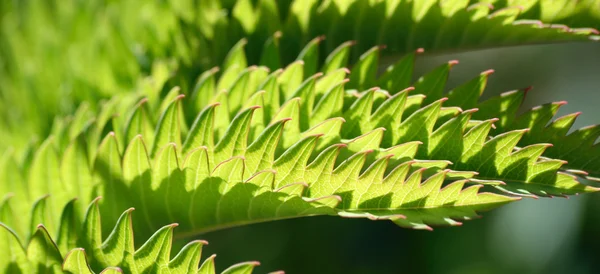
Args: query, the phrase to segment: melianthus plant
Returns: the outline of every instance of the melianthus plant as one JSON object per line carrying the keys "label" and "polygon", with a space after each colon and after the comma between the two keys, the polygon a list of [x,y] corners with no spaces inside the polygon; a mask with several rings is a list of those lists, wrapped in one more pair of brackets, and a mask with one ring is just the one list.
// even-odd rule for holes
{"label": "melianthus plant", "polygon": [[[4,68],[3,104],[27,105],[23,109],[40,108],[30,100],[18,101],[14,89],[32,95],[49,82],[82,89],[68,100],[83,102],[71,117],[55,118],[47,138],[40,144],[23,145],[23,136],[43,129],[18,128],[14,117],[3,112],[2,127],[10,130],[7,152],[2,156],[0,220],[2,224],[0,247],[11,255],[0,258],[0,269],[9,272],[55,272],[88,273],[92,271],[144,273],[214,273],[213,256],[198,268],[203,240],[187,244],[176,257],[170,258],[171,240],[238,225],[305,216],[324,215],[389,220],[403,227],[430,229],[432,225],[458,225],[482,212],[525,197],[575,195],[599,190],[579,182],[579,178],[597,179],[600,168],[596,127],[583,128],[568,134],[577,113],[552,120],[562,102],[547,104],[516,115],[527,90],[515,90],[481,102],[490,70],[445,94],[445,82],[455,60],[442,65],[412,83],[414,58],[425,49],[445,49],[538,42],[597,39],[595,29],[572,29],[530,21],[513,21],[522,16],[595,27],[600,9],[599,1],[584,1],[555,17],[547,16],[562,5],[551,1],[497,1],[496,7],[523,2],[525,7],[501,9],[489,15],[490,4],[465,1],[289,1],[285,3],[246,0],[154,3],[128,2],[61,5],[45,8],[33,5],[14,6],[15,13],[3,13],[4,34],[25,26],[26,33],[2,37]],[[48,26],[56,31],[68,22],[79,22],[91,32],[64,34],[68,39],[58,41],[37,35],[37,29],[26,28],[46,21],[44,15],[15,26],[19,15],[54,13],[65,15]],[[66,59],[77,66],[61,64],[61,54],[51,56],[55,70],[33,75],[20,62],[43,61],[49,50],[63,52],[59,44],[71,47]],[[401,59],[379,74],[380,55],[404,54]],[[233,266],[224,273],[248,273],[258,264],[251,262]],[[99,40],[115,49],[86,53],[86,46]],[[86,61],[101,64],[99,71],[79,70]],[[107,22],[96,26],[94,19],[107,12]],[[99,105],[89,98],[111,97]],[[142,9],[137,19],[126,11]],[[56,113],[56,108],[41,109],[44,114]],[[42,38],[41,44],[29,45],[33,38]],[[164,23],[148,25],[148,17]],[[32,123],[39,128],[39,116]]]}

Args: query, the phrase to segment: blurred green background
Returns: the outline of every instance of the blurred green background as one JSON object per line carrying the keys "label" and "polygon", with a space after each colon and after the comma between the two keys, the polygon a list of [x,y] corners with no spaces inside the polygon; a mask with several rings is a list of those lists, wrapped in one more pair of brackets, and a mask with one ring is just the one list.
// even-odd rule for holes
{"label": "blurred green background", "polygon": [[[198,236],[211,242],[203,251],[204,257],[217,253],[217,267],[223,267],[243,260],[257,260],[261,262],[260,271],[284,270],[290,274],[301,273],[600,273],[600,261],[598,249],[600,245],[600,193],[566,198],[526,199],[484,214],[482,219],[465,222],[462,227],[440,227],[431,232],[402,229],[390,222],[330,217],[313,217],[266,223],[224,230]],[[457,59],[461,62],[452,70],[447,88],[450,89],[474,77],[483,71],[493,68],[495,72],[490,78],[484,98],[503,92],[533,85],[523,105],[523,110],[548,102],[567,100],[568,104],[561,108],[558,115],[582,111],[573,128],[577,128],[600,122],[600,46],[595,43],[569,43],[563,44],[524,46],[459,53],[421,56],[417,60],[415,75],[420,75],[449,60]]]}

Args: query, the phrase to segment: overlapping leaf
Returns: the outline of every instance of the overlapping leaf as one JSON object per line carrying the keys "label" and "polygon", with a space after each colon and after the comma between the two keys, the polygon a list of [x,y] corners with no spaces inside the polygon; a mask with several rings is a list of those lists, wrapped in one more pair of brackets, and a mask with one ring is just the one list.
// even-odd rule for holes
{"label": "overlapping leaf", "polygon": [[[90,274],[95,272],[108,273],[215,273],[214,260],[216,255],[208,256],[200,266],[202,246],[209,243],[201,240],[193,241],[184,246],[179,253],[172,257],[170,253],[173,239],[173,231],[178,224],[166,225],[159,229],[140,247],[135,250],[132,217],[133,208],[125,211],[119,218],[111,233],[103,239],[101,231],[100,211],[96,200],[89,206],[81,223],[74,219],[72,203],[64,209],[63,218],[57,240],[53,239],[45,226],[41,224],[32,227],[32,233],[24,247],[16,233],[4,224],[0,222],[0,248],[5,256],[0,256],[0,270],[4,273],[57,273]],[[222,273],[251,273],[257,262],[245,262],[230,267]]]}
{"label": "overlapping leaf", "polygon": [[[471,218],[477,209],[486,209],[512,200],[496,194],[473,195],[478,189],[463,187],[466,182],[490,185],[508,192],[529,195],[561,195],[588,192],[596,189],[578,183],[574,177],[558,171],[564,162],[540,158],[547,145],[535,145],[521,149],[515,147],[525,131],[510,131],[489,140],[488,136],[495,119],[480,121],[470,119],[476,111],[443,106],[444,99],[426,105],[424,95],[409,95],[410,88],[392,95],[383,90],[373,89],[364,92],[345,90],[344,84],[360,86],[369,81],[386,80],[386,74],[379,80],[370,74],[360,74],[365,59],[377,57],[369,52],[350,74],[350,81],[345,80],[347,69],[334,69],[325,75],[317,74],[304,80],[304,62],[293,63],[284,70],[270,73],[258,66],[240,70],[237,77],[227,77],[231,68],[226,69],[223,77],[216,79],[212,70],[200,79],[190,102],[182,106],[183,99],[175,88],[166,95],[171,104],[145,99],[138,103],[128,100],[133,107],[128,114],[101,120],[107,125],[91,124],[69,146],[52,145],[52,139],[46,142],[25,168],[40,171],[26,179],[29,185],[47,186],[49,181],[64,191],[48,200],[51,210],[49,227],[57,227],[60,209],[76,196],[85,203],[100,194],[112,202],[103,206],[105,216],[115,219],[122,210],[134,206],[141,209],[137,222],[147,228],[142,231],[153,231],[166,223],[179,222],[184,233],[196,233],[233,225],[316,214],[334,214],[391,219],[402,225],[426,228],[427,224],[456,223],[456,219]],[[23,195],[31,198],[18,202],[20,208],[49,192],[40,187]],[[186,118],[203,102],[211,103],[197,115],[191,128],[186,127]],[[76,140],[99,140],[98,134],[111,129],[97,149]],[[74,184],[73,172],[91,184]],[[393,170],[404,170],[404,176],[390,177]],[[75,123],[55,132],[71,132]],[[153,117],[152,111],[164,110],[160,117]],[[444,181],[458,181],[442,189]],[[217,93],[217,85],[230,87]],[[56,150],[62,151],[62,160],[58,160]],[[425,85],[432,81],[425,79],[418,84]],[[63,170],[63,174],[53,174],[54,170]],[[397,66],[390,71],[403,72]]]}
{"label": "overlapping leaf", "polygon": [[[527,129],[518,143],[519,148],[542,143],[552,144],[544,151],[543,156],[567,161],[562,169],[567,172],[593,180],[598,180],[600,167],[599,147],[595,145],[600,133],[596,126],[585,127],[570,133],[571,127],[580,113],[573,113],[552,120],[559,108],[567,102],[563,101],[545,104],[518,115],[521,104],[530,88],[510,91],[484,101],[479,100],[485,89],[488,77],[492,74],[493,70],[485,71],[470,81],[463,84],[446,93],[446,81],[452,67],[459,62],[453,60],[434,69],[421,77],[412,85],[416,88],[411,94],[421,94],[426,96],[424,102],[429,103],[444,98],[448,98],[444,105],[466,109],[477,109],[472,118],[478,120],[484,120],[496,118],[500,118],[492,132],[494,136],[514,130]],[[417,51],[404,57],[395,64],[389,67],[387,71],[379,77],[374,73],[361,77],[357,77],[348,84],[358,88],[364,88],[370,83],[375,83],[392,94],[406,88],[410,87],[410,79],[412,75],[413,64]],[[378,65],[377,61],[380,48],[374,48],[364,54],[356,65],[354,71],[372,71],[377,69]]]}

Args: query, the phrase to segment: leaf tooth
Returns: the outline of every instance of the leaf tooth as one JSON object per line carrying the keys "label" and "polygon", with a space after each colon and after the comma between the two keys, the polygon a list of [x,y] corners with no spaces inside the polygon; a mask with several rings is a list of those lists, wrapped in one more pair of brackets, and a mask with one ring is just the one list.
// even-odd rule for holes
{"label": "leaf tooth", "polygon": [[215,112],[216,108],[222,104],[218,102],[216,102],[209,105],[200,112],[197,116],[186,139],[185,139],[182,152],[185,156],[190,150],[200,146],[204,146],[212,150],[214,147],[214,132],[213,134]]}
{"label": "leaf tooth", "polygon": [[225,182],[235,183],[244,181],[242,180],[245,167],[245,157],[241,156],[234,156],[218,164],[213,170],[211,174],[212,177],[216,177],[223,178]]}
{"label": "leaf tooth", "polygon": [[235,116],[224,135],[214,148],[214,163],[218,163],[233,156],[243,155],[243,153],[247,148],[248,135],[250,131],[250,126],[253,114],[256,109],[260,108],[260,106],[254,106],[244,110]]}
{"label": "leaf tooth", "polygon": [[300,106],[300,117],[301,127],[305,129],[309,127],[310,117],[312,116],[315,97],[315,90],[316,80],[324,74],[320,72],[313,75],[302,82],[300,86],[296,89],[288,99],[293,98],[302,98],[302,103]]}
{"label": "leaf tooth", "polygon": [[50,236],[45,226],[39,223],[36,227],[29,241],[26,251],[27,257],[30,263],[37,266],[43,266],[44,268],[51,269],[55,268],[56,266],[61,267],[63,260],[58,248]]}
{"label": "leaf tooth", "polygon": [[[484,185],[472,185],[462,190],[460,198],[456,202],[457,205],[463,205],[464,201],[474,200],[481,204],[485,204],[487,198],[498,199],[496,198],[501,198],[501,200],[495,200],[495,204],[489,204],[487,208],[481,209],[481,211],[485,211],[498,206],[501,204],[510,203],[508,202],[518,201],[522,199],[522,197],[514,197],[496,194],[497,193],[482,192],[478,192]],[[537,199],[536,195],[533,197]]]}
{"label": "leaf tooth", "polygon": [[311,163],[306,169],[306,175],[305,177],[310,187],[306,195],[308,197],[319,197],[325,195],[329,195],[333,193],[329,188],[329,182],[335,181],[334,169],[341,150],[343,148],[348,146],[344,144],[334,144],[321,152]]}
{"label": "leaf tooth", "polygon": [[402,115],[404,111],[407,98],[409,92],[415,89],[413,87],[409,87],[395,94],[391,97],[383,102],[371,116],[370,119],[372,126],[376,127],[397,128],[400,124],[402,119]]}
{"label": "leaf tooth", "polygon": [[383,127],[379,127],[364,134],[344,142],[348,145],[348,152],[354,153],[366,150],[374,150],[379,148],[380,144],[383,139],[384,133],[387,129]]}
{"label": "leaf tooth", "polygon": [[130,208],[122,213],[112,231],[100,247],[102,253],[101,260],[104,265],[116,265],[124,262],[133,263],[133,258],[129,257],[135,252],[134,243],[134,238],[132,224],[132,219],[131,215],[135,208]]}
{"label": "leaf tooth", "polygon": [[271,169],[269,170],[263,170],[256,173],[246,180],[245,183],[255,184],[256,185],[260,187],[267,187],[269,190],[273,190],[276,175],[277,171]]}
{"label": "leaf tooth", "polygon": [[343,86],[351,80],[346,76],[351,72],[346,68],[340,68],[328,73],[324,74],[323,76],[318,79],[315,85],[315,98],[317,99],[317,103],[322,100],[323,96],[330,91],[335,87]]}
{"label": "leaf tooth", "polygon": [[416,161],[412,160],[403,163],[397,166],[389,172],[383,181],[383,184],[389,185],[390,188],[394,187],[394,185],[399,185],[403,184],[406,178],[409,174],[410,170],[412,166],[415,162]]}
{"label": "leaf tooth", "polygon": [[183,162],[183,167],[186,173],[186,191],[194,191],[202,181],[204,179],[210,175],[211,169],[209,163],[209,156],[207,147],[201,146],[190,151],[186,156]]}
{"label": "leaf tooth", "polygon": [[93,274],[90,269],[89,265],[87,261],[87,257],[83,248],[75,248],[68,252],[62,264],[62,270],[69,273],[88,274]]}
{"label": "leaf tooth", "polygon": [[[342,198],[341,208],[346,209],[351,208],[355,201],[354,201],[352,192],[360,186],[359,181],[360,172],[365,164],[368,155],[374,151],[372,150],[367,150],[355,154],[340,164],[333,172],[333,180],[328,184],[329,192],[322,193],[321,195],[334,194],[340,195]],[[320,187],[324,189],[324,186]]]}
{"label": "leaf tooth", "polygon": [[222,274],[250,274],[256,266],[258,266],[261,264],[257,261],[251,261],[249,262],[245,262],[236,264],[231,266],[223,271]]}
{"label": "leaf tooth", "polygon": [[213,274],[215,273],[215,269],[214,260],[216,256],[216,254],[214,254],[205,259],[205,260],[202,264],[198,270],[197,274]]}
{"label": "leaf tooth", "polygon": [[341,142],[340,136],[340,132],[343,125],[346,120],[341,117],[335,117],[323,121],[306,131],[301,134],[302,138],[309,136],[317,134],[322,134],[322,137],[320,137],[315,150],[320,151],[329,146],[337,143]]}
{"label": "leaf tooth", "polygon": [[273,190],[273,192],[276,192],[285,193],[289,195],[294,195],[301,196],[304,191],[304,189],[308,188],[308,184],[304,182],[294,182],[296,183],[292,183],[285,185]]}
{"label": "leaf tooth", "polygon": [[209,104],[211,98],[216,91],[215,74],[219,72],[220,68],[215,66],[210,69],[205,71],[197,78],[193,88],[191,92],[189,108],[185,109],[190,113],[200,112],[203,108]]}
{"label": "leaf tooth", "polygon": [[328,118],[332,117],[341,116],[343,107],[344,99],[344,86],[348,81],[348,79],[344,79],[338,83],[333,84],[329,89],[325,91],[323,95],[319,98],[317,103],[314,107],[310,115],[310,125],[313,126],[318,123]]}
{"label": "leaf tooth", "polygon": [[173,229],[179,225],[175,223],[164,226],[153,234],[139,249],[135,251],[134,257],[135,261],[135,267],[138,272],[143,272],[150,271],[156,267],[161,268],[168,265],[170,258],[171,244],[172,246]]}
{"label": "leaf tooth", "polygon": [[278,81],[283,92],[283,98],[291,98],[292,93],[300,86],[304,78],[304,61],[298,60],[288,65],[284,70],[278,77]]}
{"label": "leaf tooth", "polygon": [[354,187],[351,206],[358,208],[363,201],[363,196],[374,193],[368,191],[376,188],[380,188],[383,181],[384,176],[389,160],[389,159],[394,156],[390,154],[385,156],[378,159],[367,168],[363,173],[359,175],[356,185]]}
{"label": "leaf tooth", "polygon": [[442,64],[418,79],[414,86],[416,91],[426,96],[425,104],[429,104],[433,102],[438,99],[443,97],[444,91],[450,71],[458,62],[457,60],[449,60],[446,64]]}
{"label": "leaf tooth", "polygon": [[275,188],[282,186],[285,182],[304,181],[304,173],[306,170],[307,163],[314,150],[317,140],[324,134],[317,134],[315,135],[309,136],[301,140],[285,151],[273,164],[274,169],[278,170],[279,176],[276,177]]}
{"label": "leaf tooth", "polygon": [[568,135],[566,139],[575,141],[583,147],[590,146],[594,145],[596,141],[600,135],[600,124],[596,125],[592,125],[581,128],[575,131]]}
{"label": "leaf tooth", "polygon": [[12,263],[11,260],[15,262],[17,268],[26,269],[28,265],[27,258],[26,250],[22,244],[18,236],[15,231],[14,231],[1,221],[0,224],[0,235],[2,238],[2,242],[0,242],[0,245],[5,253],[7,251],[10,256],[4,256],[0,262],[0,266],[6,269],[7,264]]}
{"label": "leaf tooth", "polygon": [[93,257],[102,258],[102,252],[95,247],[100,247],[102,244],[102,228],[101,224],[99,206],[99,202],[102,198],[100,195],[91,202],[87,208],[84,219],[83,226],[81,231],[83,236],[82,239],[83,247],[93,253],[92,255]]}
{"label": "leaf tooth", "polygon": [[275,158],[276,149],[282,134],[285,128],[285,124],[293,118],[284,118],[270,125],[250,144],[245,152],[247,158],[247,162],[248,175],[252,175],[257,171],[268,168],[272,168]]}
{"label": "leaf tooth", "polygon": [[177,255],[169,262],[168,266],[169,270],[173,272],[186,273],[194,273],[196,272],[201,259],[202,247],[209,244],[204,240],[194,240],[189,243],[183,247]]}
{"label": "leaf tooth", "polygon": [[181,127],[180,123],[183,121],[179,121],[180,117],[180,102],[185,96],[184,94],[180,94],[171,102],[162,114],[157,124],[155,131],[154,143],[153,144],[151,154],[153,156],[166,144],[171,142],[175,143],[179,146],[181,143]]}
{"label": "leaf tooth", "polygon": [[356,41],[348,41],[341,44],[336,48],[326,57],[325,61],[321,70],[325,73],[331,73],[333,70],[345,67],[348,65],[348,61],[350,53],[350,47],[356,44]]}
{"label": "leaf tooth", "polygon": [[234,115],[239,112],[245,100],[247,100],[255,91],[249,85],[250,78],[250,74],[257,70],[257,66],[251,66],[242,70],[242,71],[231,85],[231,86],[226,89],[228,110],[231,115]]}
{"label": "leaf tooth", "polygon": [[326,196],[314,198],[310,198],[304,197],[302,198],[307,202],[312,203],[317,202],[323,204],[323,205],[332,208],[338,207],[337,206],[340,202],[341,204],[342,198],[338,195],[330,195]]}
{"label": "leaf tooth", "polygon": [[242,38],[231,48],[224,60],[223,65],[224,70],[228,70],[231,66],[235,65],[239,65],[242,67],[246,67],[246,58],[244,50],[244,48],[248,42],[247,38]]}
{"label": "leaf tooth", "polygon": [[148,98],[144,97],[137,103],[129,117],[126,123],[125,129],[124,140],[123,144],[129,144],[136,135],[141,134],[151,136],[153,132],[151,117],[149,116],[147,107],[148,105]]}
{"label": "leaf tooth", "polygon": [[383,181],[384,175],[390,159],[395,155],[389,154],[383,156],[379,158],[373,163],[359,176],[359,180],[364,180],[369,181],[372,183],[382,183]]}
{"label": "leaf tooth", "polygon": [[284,128],[284,132],[278,145],[278,149],[286,149],[293,145],[297,139],[297,136],[301,136],[300,124],[301,126],[300,120],[301,118],[300,113],[301,103],[301,98],[297,97],[289,100],[285,103],[281,107],[273,117],[271,123],[278,121],[285,118],[291,118]]}
{"label": "leaf tooth", "polygon": [[342,211],[338,213],[338,215],[345,218],[367,218],[372,221],[385,220],[393,220],[406,219],[406,216],[401,214],[378,215],[377,215],[367,212],[358,212],[346,211]]}
{"label": "leaf tooth", "polygon": [[359,135],[361,131],[362,132],[367,131],[369,126],[369,121],[372,111],[374,97],[375,91],[380,90],[377,86],[364,92],[350,107],[343,115],[347,120],[347,123],[344,124],[342,130],[342,137],[355,136]]}
{"label": "leaf tooth", "polygon": [[448,98],[442,98],[425,107],[421,108],[410,115],[407,119],[403,121],[398,128],[393,131],[400,133],[394,137],[393,143],[396,144],[409,141],[414,141],[418,140],[423,142],[425,144],[420,149],[425,149],[428,145],[429,141],[429,137],[432,133],[440,112],[442,104]]}
{"label": "leaf tooth", "polygon": [[414,64],[417,55],[423,52],[423,48],[419,48],[411,53],[407,54],[394,64],[389,66],[383,74],[378,80],[378,85],[389,91],[393,94],[397,93],[397,91],[409,86],[413,76]]}
{"label": "leaf tooth", "polygon": [[62,212],[58,227],[57,236],[57,240],[56,242],[60,252],[62,254],[66,253],[69,249],[71,247],[76,243],[77,239],[79,221],[78,210],[76,213],[75,203],[78,198],[74,198],[66,204]]}
{"label": "leaf tooth", "polygon": [[377,70],[377,66],[379,62],[379,56],[380,52],[383,48],[380,46],[374,46],[361,55],[360,56],[358,61],[354,65],[350,77],[351,80],[349,84],[350,88],[363,89],[374,85],[376,81]]}
{"label": "leaf tooth", "polygon": [[341,143],[339,144],[334,144],[330,146],[326,149],[319,153],[317,157],[308,165],[307,170],[315,170],[318,175],[324,172],[328,172],[333,170],[335,166],[336,161],[342,148],[347,148],[349,145]]}
{"label": "leaf tooth", "polygon": [[[421,185],[423,174],[427,169],[428,168],[419,168],[411,173],[408,178],[404,181],[403,182],[399,182],[397,181],[395,186],[394,187],[394,193],[399,192],[397,191],[396,190],[396,186],[402,187],[407,189],[410,190],[418,189]],[[409,191],[406,191],[407,195]]]}
{"label": "leaf tooth", "polygon": [[555,136],[559,136],[564,139],[565,137],[573,125],[576,120],[583,112],[576,112],[574,113],[568,114],[557,118],[551,123],[545,127],[545,131],[549,132]]}
{"label": "leaf tooth", "polygon": [[424,199],[420,201],[419,205],[424,207],[428,206],[428,202],[433,201],[433,202],[429,204],[435,204],[434,202],[438,197],[447,173],[449,172],[449,169],[446,169],[436,173],[428,178],[420,184],[419,188],[421,189],[421,194]]}

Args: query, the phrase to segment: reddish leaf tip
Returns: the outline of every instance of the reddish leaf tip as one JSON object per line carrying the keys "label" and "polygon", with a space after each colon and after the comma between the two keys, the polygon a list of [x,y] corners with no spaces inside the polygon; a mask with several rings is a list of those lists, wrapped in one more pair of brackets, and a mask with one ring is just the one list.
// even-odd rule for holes
{"label": "reddish leaf tip", "polygon": [[205,240],[195,240],[191,242],[194,243],[199,243],[203,245],[209,245],[209,242]]}
{"label": "reddish leaf tip", "polygon": [[593,34],[600,34],[600,31],[598,29],[592,28],[588,28],[589,31]]}
{"label": "reddish leaf tip", "polygon": [[495,71],[494,69],[490,69],[488,70],[487,70],[481,73],[483,75],[488,76],[496,72]]}
{"label": "reddish leaf tip", "polygon": [[316,73],[309,78],[313,79],[316,79],[322,76],[323,76],[323,72],[318,72]]}
{"label": "reddish leaf tip", "polygon": [[148,103],[148,98],[145,97],[143,98],[138,102],[138,106],[145,104],[147,101]]}
{"label": "reddish leaf tip", "polygon": [[411,87],[408,87],[400,91],[401,92],[409,92],[415,90],[415,87],[413,86],[409,86]]}
{"label": "reddish leaf tip", "polygon": [[339,148],[344,148],[348,146],[347,144],[340,143],[338,144],[331,145]]}

